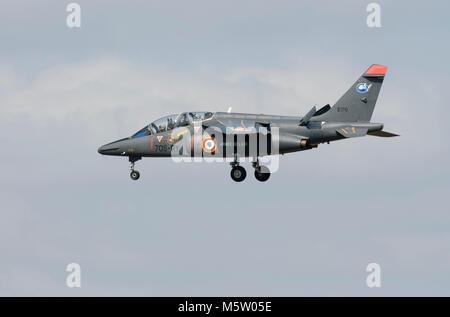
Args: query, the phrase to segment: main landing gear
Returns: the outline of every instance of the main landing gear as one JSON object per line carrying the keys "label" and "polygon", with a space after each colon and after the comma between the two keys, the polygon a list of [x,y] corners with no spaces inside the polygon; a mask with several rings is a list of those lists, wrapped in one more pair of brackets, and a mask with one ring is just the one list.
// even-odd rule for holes
{"label": "main landing gear", "polygon": [[241,166],[236,166],[232,168],[231,173],[231,177],[234,181],[239,182],[243,181],[246,177],[246,169]]}
{"label": "main landing gear", "polygon": [[[230,174],[232,179],[237,182],[242,182],[246,177],[246,171],[241,165],[240,167],[239,163],[236,156],[234,160],[230,165],[233,167]],[[256,179],[261,182],[263,182],[267,181],[270,177],[270,170],[265,166],[261,166],[260,167],[259,162],[256,158],[256,160],[252,162],[252,165],[255,170],[254,174]]]}
{"label": "main landing gear", "polygon": [[241,165],[240,167],[238,160],[236,155],[232,163],[229,164],[233,167],[230,174],[232,179],[236,182],[242,182],[246,177],[246,171]]}
{"label": "main landing gear", "polygon": [[252,162],[252,165],[255,170],[254,173],[255,177],[258,181],[263,182],[267,181],[270,177],[270,170],[265,166],[261,166],[260,167],[259,162],[256,158],[256,161]]}
{"label": "main landing gear", "polygon": [[130,167],[131,173],[130,171],[130,176],[132,180],[138,180],[140,177],[140,173],[136,170],[134,168],[135,162],[141,159],[140,157],[129,157],[129,161],[131,162]]}

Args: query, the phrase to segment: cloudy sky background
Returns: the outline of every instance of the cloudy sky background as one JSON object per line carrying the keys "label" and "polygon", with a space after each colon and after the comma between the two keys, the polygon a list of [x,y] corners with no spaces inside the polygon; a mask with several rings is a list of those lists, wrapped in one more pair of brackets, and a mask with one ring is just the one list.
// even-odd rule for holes
{"label": "cloudy sky background", "polygon": [[[81,6],[81,29],[70,29],[65,25],[67,1],[39,1],[3,1],[0,12],[0,138],[2,149],[0,169],[0,295],[62,295],[215,296],[404,295],[450,295],[450,212],[447,201],[449,190],[449,107],[446,90],[450,75],[448,37],[450,4],[446,1],[423,2],[407,1],[380,1],[382,28],[373,29],[366,27],[367,1],[202,1],[77,1]],[[369,137],[323,145],[318,149],[282,156],[279,171],[266,183],[258,183],[250,172],[244,183],[234,183],[229,176],[229,165],[216,163],[176,164],[169,159],[144,159],[136,164],[142,178],[137,183],[130,180],[127,160],[97,154],[99,145],[129,135],[162,115],[189,110],[237,111],[302,116],[313,106],[334,103],[372,62],[390,66],[371,121],[385,123],[385,130],[401,134],[400,138],[386,139]],[[366,265],[372,261],[382,265],[382,288],[370,290],[366,285]],[[67,289],[65,268],[72,261],[82,265],[82,288]]]}

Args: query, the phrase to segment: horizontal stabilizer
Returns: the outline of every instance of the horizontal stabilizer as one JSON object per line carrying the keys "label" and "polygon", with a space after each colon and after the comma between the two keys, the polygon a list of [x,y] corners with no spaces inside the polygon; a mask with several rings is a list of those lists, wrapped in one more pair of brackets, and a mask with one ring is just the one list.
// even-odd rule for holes
{"label": "horizontal stabilizer", "polygon": [[367,134],[368,128],[360,127],[356,127],[348,126],[350,127],[345,127],[337,129],[336,130],[337,133],[346,138],[350,138],[357,137],[365,136]]}
{"label": "horizontal stabilizer", "polygon": [[399,136],[399,135],[384,131],[380,130],[380,131],[369,132],[368,135],[376,136],[381,137],[394,137]]}

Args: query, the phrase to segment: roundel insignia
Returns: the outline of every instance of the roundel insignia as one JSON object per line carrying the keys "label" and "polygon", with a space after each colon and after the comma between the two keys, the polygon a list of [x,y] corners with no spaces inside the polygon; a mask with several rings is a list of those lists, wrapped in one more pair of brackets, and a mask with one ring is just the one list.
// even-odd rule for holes
{"label": "roundel insignia", "polygon": [[203,139],[202,143],[202,147],[204,151],[210,153],[215,151],[216,149],[216,143],[214,139],[210,137]]}
{"label": "roundel insignia", "polygon": [[369,90],[370,86],[365,83],[360,83],[356,85],[356,91],[359,93],[365,93]]}

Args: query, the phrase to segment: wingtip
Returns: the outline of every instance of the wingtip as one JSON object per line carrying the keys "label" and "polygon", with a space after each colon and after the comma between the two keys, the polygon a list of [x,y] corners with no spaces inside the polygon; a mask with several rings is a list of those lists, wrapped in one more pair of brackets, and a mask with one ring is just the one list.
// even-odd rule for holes
{"label": "wingtip", "polygon": [[380,137],[396,137],[400,136],[400,135],[384,131],[385,130],[380,130],[376,131],[366,133],[369,135]]}

